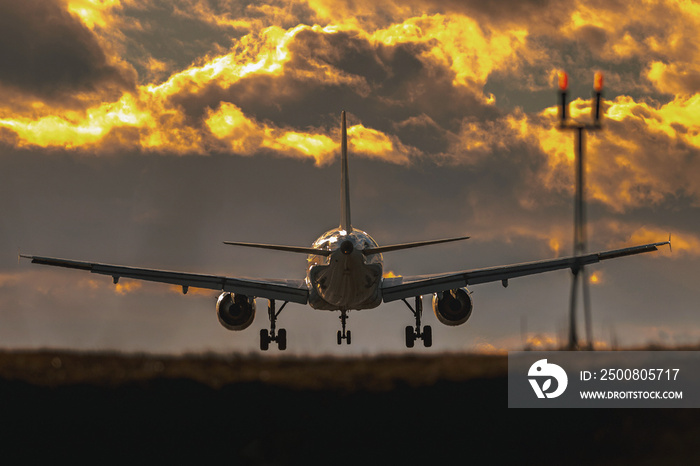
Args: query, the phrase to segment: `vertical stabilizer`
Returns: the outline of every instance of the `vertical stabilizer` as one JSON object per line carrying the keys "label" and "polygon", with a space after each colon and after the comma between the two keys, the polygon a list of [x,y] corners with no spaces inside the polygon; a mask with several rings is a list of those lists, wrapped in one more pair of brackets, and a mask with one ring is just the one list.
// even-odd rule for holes
{"label": "vertical stabilizer", "polygon": [[347,231],[348,233],[352,231],[350,216],[349,182],[348,171],[347,141],[346,118],[345,111],[342,111],[341,116],[341,210],[340,229]]}

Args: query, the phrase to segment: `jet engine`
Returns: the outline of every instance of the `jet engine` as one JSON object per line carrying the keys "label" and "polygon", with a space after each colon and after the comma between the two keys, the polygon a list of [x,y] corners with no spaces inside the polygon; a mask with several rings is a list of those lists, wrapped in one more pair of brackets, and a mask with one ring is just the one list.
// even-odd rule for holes
{"label": "jet engine", "polygon": [[219,297],[216,305],[217,315],[220,322],[227,330],[243,330],[250,326],[254,320],[256,307],[254,298],[239,294],[224,292]]}
{"label": "jet engine", "polygon": [[432,304],[434,312],[438,320],[442,323],[449,326],[456,326],[465,323],[471,315],[473,308],[473,302],[469,292],[466,287],[434,294]]}

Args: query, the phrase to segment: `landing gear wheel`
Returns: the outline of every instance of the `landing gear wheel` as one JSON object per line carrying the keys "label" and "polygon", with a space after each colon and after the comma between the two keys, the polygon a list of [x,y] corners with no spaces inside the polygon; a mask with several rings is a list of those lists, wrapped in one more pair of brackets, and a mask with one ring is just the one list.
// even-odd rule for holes
{"label": "landing gear wheel", "polygon": [[263,351],[267,351],[269,348],[270,339],[269,334],[267,329],[261,329],[260,332],[260,349]]}
{"label": "landing gear wheel", "polygon": [[406,347],[409,348],[413,348],[414,346],[416,336],[414,330],[412,326],[407,326],[405,329],[405,337]]}
{"label": "landing gear wheel", "polygon": [[278,349],[282,351],[286,350],[287,344],[287,336],[286,329],[280,329],[277,335],[277,339]]}
{"label": "landing gear wheel", "polygon": [[342,334],[340,330],[338,330],[337,335],[337,344],[340,345],[342,344]]}
{"label": "landing gear wheel", "polygon": [[427,325],[423,328],[423,333],[422,338],[424,346],[425,347],[431,347],[432,345],[432,330],[431,326]]}
{"label": "landing gear wheel", "polygon": [[346,333],[346,340],[348,345],[351,344],[351,331],[348,330]]}

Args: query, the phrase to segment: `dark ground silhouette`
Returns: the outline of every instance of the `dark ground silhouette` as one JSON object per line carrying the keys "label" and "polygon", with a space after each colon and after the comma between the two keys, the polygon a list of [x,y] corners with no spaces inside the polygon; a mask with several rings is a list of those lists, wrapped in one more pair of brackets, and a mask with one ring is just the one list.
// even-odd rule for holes
{"label": "dark ground silhouette", "polygon": [[340,359],[302,359],[206,356],[166,357],[41,351],[0,353],[0,457],[20,459],[25,465],[35,460],[80,460],[99,464],[152,461],[182,464],[225,461],[231,464],[474,464],[514,462],[525,464],[699,464],[700,448],[695,445],[700,431],[700,412],[692,409],[507,409],[506,356],[450,355]]}

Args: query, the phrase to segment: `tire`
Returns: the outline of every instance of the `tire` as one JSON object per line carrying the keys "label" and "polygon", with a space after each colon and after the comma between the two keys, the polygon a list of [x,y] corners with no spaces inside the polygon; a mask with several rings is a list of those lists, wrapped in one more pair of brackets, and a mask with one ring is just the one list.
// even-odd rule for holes
{"label": "tire", "polygon": [[337,335],[337,344],[340,345],[342,344],[342,334],[340,330],[338,330]]}
{"label": "tire", "polygon": [[431,347],[432,345],[432,330],[431,326],[428,325],[424,327],[423,332],[423,338],[422,336],[424,347]]}
{"label": "tire", "polygon": [[287,336],[286,329],[280,329],[278,332],[277,339],[278,349],[282,351],[286,350],[287,344]]}
{"label": "tire", "polygon": [[414,330],[412,326],[407,326],[405,329],[405,335],[406,347],[408,348],[412,348],[414,347],[415,339],[415,334]]}
{"label": "tire", "polygon": [[346,333],[346,341],[349,346],[351,343],[351,331],[348,330]]}
{"label": "tire", "polygon": [[266,351],[269,349],[269,345],[270,341],[269,334],[267,329],[261,329],[260,332],[260,348],[262,351]]}

